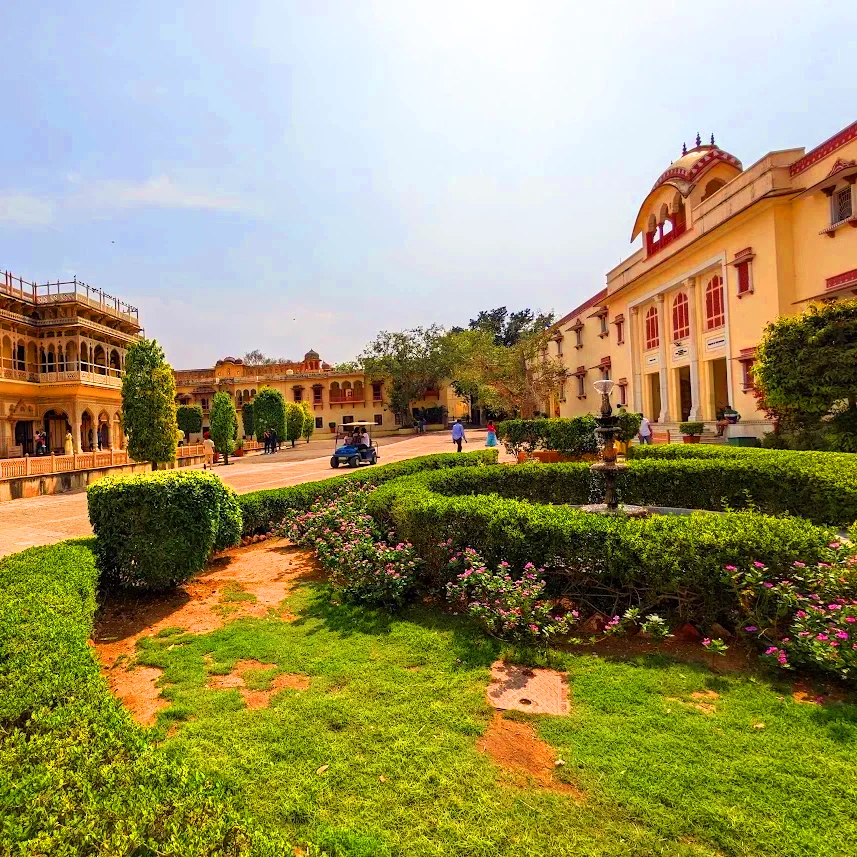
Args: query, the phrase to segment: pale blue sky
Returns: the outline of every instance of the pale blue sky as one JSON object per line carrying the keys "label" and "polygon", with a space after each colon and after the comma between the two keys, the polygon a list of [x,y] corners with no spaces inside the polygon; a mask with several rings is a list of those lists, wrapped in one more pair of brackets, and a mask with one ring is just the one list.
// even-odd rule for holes
{"label": "pale blue sky", "polygon": [[480,309],[505,304],[565,312],[603,286],[605,272],[633,250],[627,242],[637,208],[658,175],[699,130],[749,165],[770,149],[815,145],[854,120],[857,8],[852,0],[814,7],[804,2],[518,2],[362,2],[165,2],[130,4],[50,0],[0,11],[4,42],[0,76],[4,105],[0,153],[0,267],[40,281],[75,275],[140,307],[147,333],[160,339],[175,367],[197,367],[252,348],[298,358],[312,346],[331,362],[351,358],[380,328],[464,323]]}

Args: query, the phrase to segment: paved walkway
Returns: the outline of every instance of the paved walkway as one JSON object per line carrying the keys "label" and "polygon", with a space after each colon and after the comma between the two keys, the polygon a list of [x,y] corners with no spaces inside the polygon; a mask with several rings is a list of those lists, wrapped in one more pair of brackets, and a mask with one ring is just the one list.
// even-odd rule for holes
{"label": "paved walkway", "polygon": [[[11,554],[32,546],[50,544],[67,538],[92,534],[87,513],[85,490],[71,493],[8,501],[0,504],[0,556]],[[284,448],[274,456],[252,455],[236,460],[228,466],[215,467],[214,471],[239,493],[286,486],[324,479],[348,470],[331,470],[329,463],[333,440],[328,442],[316,441],[290,449]],[[380,463],[389,463],[428,454],[454,451],[448,432],[402,438],[381,438]],[[472,432],[471,442],[464,450],[483,449],[485,433]],[[501,446],[501,458],[506,456]]]}

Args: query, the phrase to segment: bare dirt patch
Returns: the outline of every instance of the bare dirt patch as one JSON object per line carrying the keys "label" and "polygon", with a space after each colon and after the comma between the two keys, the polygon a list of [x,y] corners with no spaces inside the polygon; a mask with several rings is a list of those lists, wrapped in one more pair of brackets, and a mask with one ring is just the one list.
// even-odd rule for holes
{"label": "bare dirt patch", "polygon": [[102,604],[93,635],[93,641],[103,670],[115,695],[123,701],[139,723],[153,723],[158,710],[169,704],[161,699],[152,713],[152,700],[159,700],[159,691],[154,685],[161,671],[150,668],[135,667],[134,658],[137,642],[168,628],[180,628],[189,633],[200,634],[208,633],[235,619],[251,616],[261,617],[273,610],[286,621],[296,618],[280,605],[297,583],[322,578],[313,554],[282,539],[272,539],[245,547],[231,549],[215,557],[202,574],[171,592],[157,595],[112,595]]}
{"label": "bare dirt patch", "polygon": [[532,713],[564,715],[569,713],[568,686],[565,674],[552,670],[508,664],[502,661],[497,661],[491,666],[492,680],[486,691],[488,702],[496,708],[504,710],[515,710]]}
{"label": "bare dirt patch", "polygon": [[247,687],[247,681],[255,673],[262,673],[277,669],[277,664],[266,664],[253,660],[239,660],[229,675],[215,675],[210,677],[206,687],[217,690],[238,689],[250,710],[268,707],[273,694],[285,688],[304,690],[309,687],[311,680],[309,676],[298,674],[280,674],[273,677],[262,690]]}
{"label": "bare dirt patch", "polygon": [[501,767],[511,775],[512,783],[523,787],[534,782],[537,786],[565,793],[577,800],[583,800],[583,793],[573,785],[559,780],[556,775],[559,766],[552,748],[538,738],[531,724],[505,719],[502,713],[498,711],[478,745],[479,750],[488,754]]}
{"label": "bare dirt patch", "polygon": [[161,696],[156,683],[162,674],[160,668],[137,665],[127,668],[122,668],[109,674],[109,681],[112,692],[131,712],[137,722],[143,725],[150,726],[155,723],[158,711],[168,706],[169,702]]}

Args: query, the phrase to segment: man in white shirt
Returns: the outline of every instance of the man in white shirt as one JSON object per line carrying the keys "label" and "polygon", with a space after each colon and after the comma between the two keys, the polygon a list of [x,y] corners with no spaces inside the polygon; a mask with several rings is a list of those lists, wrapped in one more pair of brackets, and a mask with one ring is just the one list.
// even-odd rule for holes
{"label": "man in white shirt", "polygon": [[652,431],[650,422],[644,415],[641,420],[639,431],[639,439],[641,444],[651,444]]}
{"label": "man in white shirt", "polygon": [[362,434],[360,439],[359,449],[369,449],[371,445],[370,437],[367,430],[364,427]]}
{"label": "man in white shirt", "polygon": [[207,435],[203,441],[205,459],[204,466],[204,470],[208,469],[209,467],[213,465],[215,445],[212,439]]}

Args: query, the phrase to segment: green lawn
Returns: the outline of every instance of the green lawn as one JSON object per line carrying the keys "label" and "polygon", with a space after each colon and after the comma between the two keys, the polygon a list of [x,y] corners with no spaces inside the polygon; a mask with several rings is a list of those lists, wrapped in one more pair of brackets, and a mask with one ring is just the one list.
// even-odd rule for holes
{"label": "green lawn", "polygon": [[[379,857],[386,855],[623,855],[667,855],[771,857],[775,855],[853,855],[857,850],[857,705],[803,706],[792,701],[786,688],[745,676],[720,677],[703,667],[653,657],[615,663],[589,655],[553,654],[550,665],[569,670],[573,712],[567,717],[532,717],[540,734],[567,763],[558,774],[584,790],[583,803],[557,792],[515,786],[475,744],[493,715],[483,696],[499,646],[458,619],[416,609],[392,620],[359,608],[331,606],[322,585],[306,583],[288,602],[299,620],[242,619],[203,637],[169,632],[143,642],[139,661],[164,668],[164,693],[174,704],[160,715],[162,733],[176,720],[186,721],[163,745],[170,752],[229,782],[260,822],[312,840],[336,855]],[[228,673],[238,659],[254,659],[313,677],[309,690],[281,690],[266,709],[247,711],[238,690],[206,690],[207,673]],[[715,713],[705,714],[690,704],[693,691],[716,690]],[[269,674],[248,678],[248,684],[264,685]]]}

